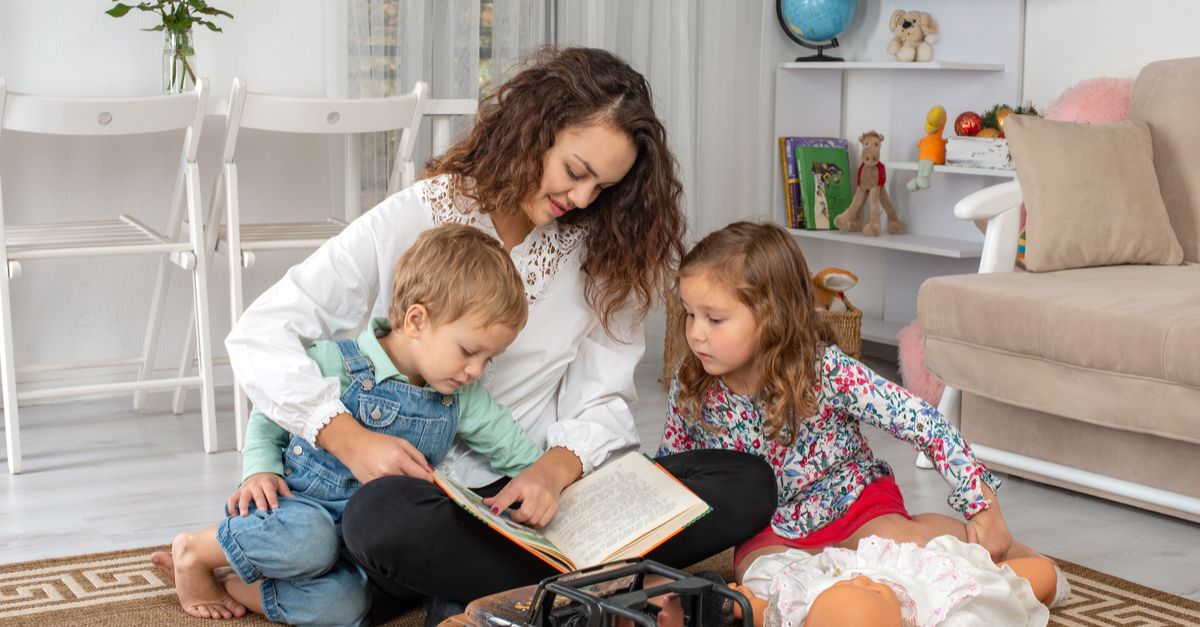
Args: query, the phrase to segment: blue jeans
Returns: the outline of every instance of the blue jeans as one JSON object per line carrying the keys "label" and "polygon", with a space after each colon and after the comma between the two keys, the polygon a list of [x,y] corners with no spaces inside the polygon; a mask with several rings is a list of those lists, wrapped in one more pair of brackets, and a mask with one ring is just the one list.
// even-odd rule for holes
{"label": "blue jeans", "polygon": [[[281,499],[275,511],[252,510],[248,517],[229,516],[217,526],[217,538],[235,573],[246,583],[260,581],[264,613],[269,620],[297,625],[365,625],[371,597],[367,575],[348,553],[342,540],[341,522],[346,503],[361,485],[347,468],[328,452],[315,449],[299,437],[293,437],[284,452],[285,479],[294,497]],[[406,439],[423,452],[432,466],[440,462],[452,443],[458,419],[456,399],[427,388],[419,388],[392,380],[375,382],[371,363],[350,339],[337,342],[351,381],[340,399],[358,421],[370,430]]]}

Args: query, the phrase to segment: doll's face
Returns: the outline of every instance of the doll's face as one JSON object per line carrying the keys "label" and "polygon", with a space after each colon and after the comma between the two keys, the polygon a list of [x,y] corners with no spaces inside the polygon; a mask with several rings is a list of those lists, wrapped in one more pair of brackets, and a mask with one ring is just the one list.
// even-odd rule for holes
{"label": "doll's face", "polygon": [[817,596],[809,610],[804,627],[821,627],[854,624],[868,624],[883,627],[903,627],[900,601],[890,586],[860,575],[853,578],[837,582]]}

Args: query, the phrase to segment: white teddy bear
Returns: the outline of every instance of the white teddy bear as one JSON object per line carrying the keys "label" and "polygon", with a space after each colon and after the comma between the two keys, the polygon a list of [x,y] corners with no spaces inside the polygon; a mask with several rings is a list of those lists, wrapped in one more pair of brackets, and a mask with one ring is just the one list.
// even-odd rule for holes
{"label": "white teddy bear", "polygon": [[895,10],[890,19],[890,30],[896,34],[889,42],[887,52],[894,55],[897,60],[903,62],[917,61],[922,62],[931,61],[933,57],[932,46],[938,39],[938,24],[930,14],[919,11]]}

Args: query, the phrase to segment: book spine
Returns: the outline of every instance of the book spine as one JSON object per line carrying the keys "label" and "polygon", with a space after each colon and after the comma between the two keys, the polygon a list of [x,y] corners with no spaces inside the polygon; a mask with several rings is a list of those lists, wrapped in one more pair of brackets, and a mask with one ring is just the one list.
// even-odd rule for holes
{"label": "book spine", "polygon": [[800,187],[800,181],[795,149],[800,138],[790,137],[786,143],[786,156],[788,172],[788,187],[790,194],[793,220],[789,227],[800,229],[805,228],[805,214]]}
{"label": "book spine", "polygon": [[793,227],[794,219],[792,198],[791,191],[791,181],[789,177],[789,162],[787,146],[789,138],[780,136],[778,140],[780,155],[781,178],[783,183],[785,218],[786,226]]}

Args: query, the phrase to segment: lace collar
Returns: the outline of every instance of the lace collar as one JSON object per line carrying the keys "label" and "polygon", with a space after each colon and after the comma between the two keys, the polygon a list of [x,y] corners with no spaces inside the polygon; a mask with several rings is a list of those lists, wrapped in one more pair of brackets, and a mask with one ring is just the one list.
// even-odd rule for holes
{"label": "lace collar", "polygon": [[[528,302],[532,305],[547,289],[564,262],[578,251],[586,238],[589,229],[585,226],[561,224],[556,221],[544,226],[536,226],[523,241],[512,249],[510,255],[523,281]],[[499,240],[499,236],[489,215],[478,212],[470,199],[453,196],[450,186],[452,175],[440,175],[418,183],[421,198],[431,208],[434,224],[455,223],[468,225],[481,230]]]}

